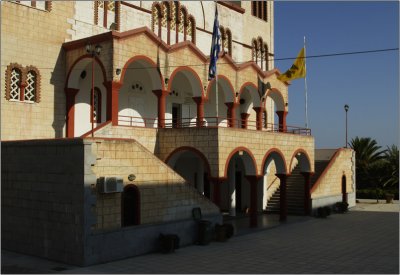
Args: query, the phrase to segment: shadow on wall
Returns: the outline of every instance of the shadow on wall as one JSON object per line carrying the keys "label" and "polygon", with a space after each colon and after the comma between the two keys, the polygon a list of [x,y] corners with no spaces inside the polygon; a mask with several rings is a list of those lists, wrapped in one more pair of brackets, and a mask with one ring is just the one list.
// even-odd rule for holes
{"label": "shadow on wall", "polygon": [[54,88],[54,115],[53,113],[54,120],[52,124],[55,134],[55,138],[60,138],[64,137],[64,129],[66,118],[66,102],[64,90],[66,78],[65,63],[65,54],[61,47],[60,49],[54,69],[51,73],[50,84],[52,84]]}

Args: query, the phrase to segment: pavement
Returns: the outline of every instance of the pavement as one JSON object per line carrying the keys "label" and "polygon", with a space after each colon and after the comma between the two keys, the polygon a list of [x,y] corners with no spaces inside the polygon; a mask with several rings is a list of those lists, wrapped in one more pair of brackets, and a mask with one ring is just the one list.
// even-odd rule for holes
{"label": "pavement", "polygon": [[[25,255],[2,250],[2,273],[9,274],[13,273],[92,274],[123,274],[132,273],[146,274],[150,273],[167,274],[173,273],[198,274],[212,273],[245,274],[271,274],[275,273],[293,274],[302,273],[381,274],[399,274],[399,202],[395,201],[391,204],[369,200],[360,200],[356,207],[344,214],[334,214],[325,219],[307,217],[289,216],[286,223],[277,223],[276,216],[270,215],[269,222],[261,222],[261,228],[242,231],[226,242],[213,242],[206,246],[193,245],[181,248],[170,254],[155,253],[87,267],[76,267]],[[268,220],[268,215],[261,218]]]}

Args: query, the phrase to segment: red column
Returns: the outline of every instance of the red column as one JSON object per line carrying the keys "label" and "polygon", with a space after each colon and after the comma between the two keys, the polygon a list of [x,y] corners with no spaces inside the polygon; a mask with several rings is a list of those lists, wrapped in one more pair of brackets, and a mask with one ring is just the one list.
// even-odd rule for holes
{"label": "red column", "polygon": [[279,118],[279,132],[286,132],[287,127],[286,124],[286,117],[288,112],[286,111],[276,111],[277,114]]}
{"label": "red column", "polygon": [[197,127],[201,127],[204,126],[204,103],[205,99],[202,97],[193,97],[193,99],[195,102],[197,106],[197,116],[196,125]]}
{"label": "red column", "polygon": [[246,113],[241,113],[241,128],[246,129],[247,129],[248,125],[248,118],[250,114]]}
{"label": "red column", "polygon": [[280,180],[280,221],[286,221],[287,217],[287,200],[286,187],[286,183],[287,175],[285,174],[276,174],[276,175]]}
{"label": "red column", "polygon": [[311,215],[311,198],[310,185],[312,173],[308,172],[303,172],[301,173],[304,177],[304,214],[307,216]]}
{"label": "red column", "polygon": [[211,182],[213,183],[213,192],[212,201],[219,207],[220,207],[221,197],[221,191],[220,193],[221,185],[227,179],[225,178],[211,178]]}
{"label": "red column", "polygon": [[229,102],[224,104],[228,107],[227,113],[228,127],[235,128],[236,122],[236,115],[235,110],[238,105],[236,102]]}
{"label": "red column", "polygon": [[118,124],[119,101],[119,91],[122,86],[123,85],[119,82],[115,81],[108,81],[103,84],[107,87],[107,108],[106,113],[107,121],[111,120],[112,121],[112,125],[117,126]]}
{"label": "red column", "polygon": [[257,185],[259,177],[258,176],[248,175],[250,176],[246,176],[246,177],[250,184],[250,227],[254,228],[258,226],[257,213],[257,196],[258,198],[257,189]]}
{"label": "red column", "polygon": [[79,91],[79,89],[69,88],[65,88],[66,102],[66,137],[69,138],[73,138],[74,136],[74,115],[75,111],[74,108],[75,102],[75,98],[77,94]]}
{"label": "red column", "polygon": [[256,111],[256,126],[257,130],[262,130],[262,125],[263,115],[264,107],[256,107],[252,108]]}
{"label": "red column", "polygon": [[170,93],[166,90],[153,90],[153,93],[157,96],[158,102],[158,127],[161,128],[165,128],[165,118],[166,100],[166,96]]}

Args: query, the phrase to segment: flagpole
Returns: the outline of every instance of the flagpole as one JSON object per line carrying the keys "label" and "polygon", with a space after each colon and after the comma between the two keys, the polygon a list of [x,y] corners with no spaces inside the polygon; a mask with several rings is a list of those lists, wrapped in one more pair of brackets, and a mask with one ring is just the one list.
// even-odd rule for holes
{"label": "flagpole", "polygon": [[[304,78],[305,84],[305,127],[308,128],[308,111],[307,100],[308,102],[307,95],[307,82],[306,77],[307,79],[307,73],[306,73]],[[306,72],[307,72],[306,67],[306,38],[304,35],[304,67]]]}
{"label": "flagpole", "polygon": [[219,110],[218,106],[219,108],[218,104],[219,106],[218,99],[218,80],[217,69],[216,71],[215,79],[216,89],[216,116],[217,126],[216,124],[217,128],[219,124],[219,115],[218,108]]}

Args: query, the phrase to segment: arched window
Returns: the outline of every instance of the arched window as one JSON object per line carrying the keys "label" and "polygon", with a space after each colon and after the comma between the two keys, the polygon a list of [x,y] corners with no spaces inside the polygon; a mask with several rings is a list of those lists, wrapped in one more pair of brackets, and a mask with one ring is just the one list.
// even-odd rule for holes
{"label": "arched window", "polygon": [[263,47],[264,51],[264,60],[263,60],[265,63],[265,69],[266,71],[269,70],[269,52],[267,44],[264,43]]}
{"label": "arched window", "polygon": [[16,63],[11,63],[13,64],[8,65],[6,71],[6,77],[5,81],[6,85],[6,99],[11,101],[36,102],[38,103],[40,99],[40,75],[38,70],[36,67],[30,66],[24,68],[20,65]]}
{"label": "arched window", "polygon": [[161,8],[159,4],[158,3],[154,3],[152,9],[152,28],[153,32],[157,33],[157,34],[161,39],[162,35],[161,28],[161,23],[162,17]]}
{"label": "arched window", "polygon": [[253,39],[252,42],[252,60],[258,65],[259,65],[262,70],[269,70],[269,62],[268,57],[269,59],[269,53],[267,44],[262,41],[264,40],[260,37],[256,38],[258,39]]}
{"label": "arched window", "polygon": [[232,56],[232,36],[231,32],[229,28],[225,28],[222,26],[220,26],[221,37],[221,41],[222,49],[228,54],[231,56]]}
{"label": "arched window", "polygon": [[122,194],[122,200],[121,204],[122,208],[121,210],[122,215],[121,219],[123,227],[135,225],[139,225],[140,223],[140,193],[138,187],[132,184],[128,184],[130,185],[125,186],[124,190]]}
{"label": "arched window", "polygon": [[195,39],[195,29],[196,29],[195,25],[195,21],[193,16],[189,15],[187,25],[187,36],[190,36],[192,42],[195,44],[196,40]]}
{"label": "arched window", "polygon": [[99,123],[101,123],[101,113],[102,99],[101,90],[97,87],[95,87],[94,90],[94,101],[93,108],[94,106],[93,113],[93,118],[94,122]]}

